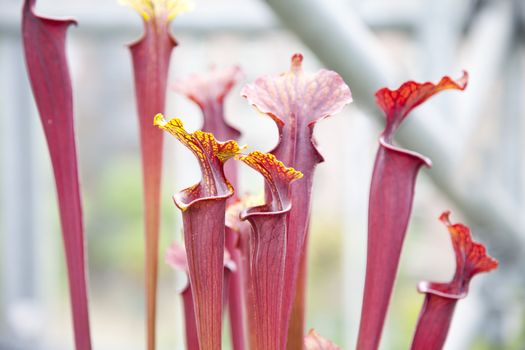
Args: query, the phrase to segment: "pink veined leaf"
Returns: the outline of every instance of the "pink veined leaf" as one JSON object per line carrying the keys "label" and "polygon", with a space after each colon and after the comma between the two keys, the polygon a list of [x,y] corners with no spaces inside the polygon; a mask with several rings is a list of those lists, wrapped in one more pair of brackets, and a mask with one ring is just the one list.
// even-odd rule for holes
{"label": "pink veined leaf", "polygon": [[286,240],[288,230],[287,225],[287,214],[291,208],[289,193],[290,183],[302,177],[301,173],[291,168],[287,168],[272,154],[255,151],[245,156],[238,156],[237,158],[256,170],[264,177],[268,190],[269,196],[264,205],[248,208],[241,213],[241,219],[249,221],[252,227],[252,233],[250,249],[250,258],[248,300],[248,315],[252,320],[249,325],[255,327],[248,332],[255,334],[255,350],[277,350],[283,348],[282,338],[286,335],[286,330],[281,327],[282,308],[284,299],[285,276]]}
{"label": "pink veined leaf", "polygon": [[419,291],[426,294],[425,299],[419,318],[411,347],[412,350],[438,350],[443,348],[454,312],[457,301],[467,296],[470,281],[476,274],[490,271],[498,267],[498,262],[487,254],[485,246],[472,240],[470,229],[462,224],[451,224],[449,218],[450,212],[446,211],[440,216],[440,220],[445,224],[449,232],[456,258],[456,271],[451,281],[447,283],[422,282],[418,287]]}
{"label": "pink veined leaf", "polygon": [[378,349],[383,326],[395,278],[402,247],[412,207],[416,177],[421,166],[431,167],[430,160],[414,152],[395,147],[392,142],[398,127],[411,110],[438,92],[449,89],[465,90],[467,84],[468,76],[465,71],[463,77],[456,81],[448,77],[443,77],[437,85],[429,82],[421,84],[411,81],[404,83],[398,90],[381,89],[376,93],[377,103],[386,115],[386,126],[379,140],[380,145],[376,157],[372,179],[369,201],[367,265],[363,301],[357,349],[361,350]]}
{"label": "pink veined leaf", "polygon": [[[186,252],[184,247],[175,242],[167,249],[165,262],[174,269],[183,272],[186,277],[186,281],[180,289],[180,293],[182,297],[184,310],[186,342],[186,349],[191,350],[199,350],[199,344],[196,323],[193,299],[193,295],[189,279],[188,272],[189,271]],[[236,271],[237,268],[234,262],[229,255],[225,251],[224,258],[224,284],[227,285],[232,273]],[[224,299],[225,299],[227,293],[224,293]],[[225,302],[223,299],[223,305]]]}
{"label": "pink veined leaf", "polygon": [[177,92],[183,94],[199,106],[203,114],[203,131],[213,132],[215,137],[220,140],[238,139],[241,133],[226,122],[224,112],[224,99],[231,90],[237,81],[243,77],[243,73],[239,67],[235,66],[221,70],[214,67],[208,72],[200,74],[194,74],[184,79],[177,81],[173,84],[173,89]]}
{"label": "pink veined leaf", "polygon": [[[239,295],[244,310],[249,310],[248,297],[248,291],[250,287],[249,282],[249,275],[251,263],[250,253],[251,237],[251,226],[249,222],[240,219],[240,214],[246,209],[250,207],[255,206],[261,203],[262,197],[247,195],[233,201],[227,208],[226,213],[226,244],[230,244],[236,248],[232,250],[237,254],[237,275],[240,276],[239,281],[241,285],[240,288],[241,291]],[[256,345],[255,332],[248,331],[246,341],[248,345],[247,349],[255,349]],[[243,311],[243,328],[246,323],[246,329],[251,330],[255,329],[253,319],[249,317]],[[230,235],[228,238],[228,232]]]}
{"label": "pink veined leaf", "polygon": [[231,283],[232,277],[237,271],[237,265],[228,251],[229,250],[224,250],[224,263],[223,296],[223,314],[226,305],[227,305],[230,292]]}
{"label": "pink veined leaf", "polygon": [[[199,106],[203,115],[203,126],[201,130],[212,133],[219,140],[238,140],[241,133],[226,122],[224,112],[224,99],[234,85],[243,75],[239,67],[233,67],[221,70],[213,68],[208,72],[201,74],[194,74],[185,79],[176,82],[173,86],[174,90],[185,95]],[[234,350],[245,350],[244,327],[244,316],[242,300],[242,275],[237,272],[230,275],[228,304],[233,347]],[[239,250],[234,246],[237,239],[237,233],[226,227],[225,240],[226,247],[236,264],[240,264]],[[224,169],[226,175],[233,187],[237,189],[237,162],[227,162]],[[234,200],[234,195],[228,201]]]}
{"label": "pink veined leaf", "polygon": [[341,350],[341,348],[330,341],[326,339],[321,336],[312,328],[305,337],[304,340],[304,350]]}
{"label": "pink veined leaf", "polygon": [[184,237],[188,261],[190,282],[192,288],[199,343],[202,349],[216,350],[221,348],[223,281],[224,273],[223,268],[224,250],[225,213],[227,199],[235,192],[225,176],[223,166],[228,159],[238,154],[239,148],[235,141],[228,141],[223,143],[216,141],[212,134],[199,131],[188,133],[179,119],[175,118],[167,122],[160,114],[155,117],[155,124],[173,135],[195,155],[200,165],[202,176],[201,182],[176,194],[174,198],[175,203],[182,212],[183,219]]}
{"label": "pink veined leaf", "polygon": [[135,91],[138,115],[142,164],[145,241],[145,274],[147,349],[151,350],[155,349],[156,309],[156,297],[158,273],[158,250],[160,218],[160,198],[162,163],[162,154],[163,134],[158,132],[151,122],[153,116],[164,111],[165,105],[166,90],[170,59],[172,50],[177,44],[170,31],[171,20],[181,13],[189,10],[190,6],[188,0],[120,0],[133,8],[143,17],[144,27],[144,34],[140,39],[129,46],[132,58],[135,86]]}
{"label": "pink veined leaf", "polygon": [[44,130],[53,168],[55,178],[64,246],[66,258],[72,310],[75,344],[76,350],[90,350],[91,344],[87,296],[86,275],[81,198],[78,180],[77,162],[74,129],[72,90],[65,50],[66,32],[70,24],[76,24],[74,20],[58,20],[35,15],[34,10],[36,0],[26,0],[23,7],[22,22],[22,31],[26,63],[33,92]]}
{"label": "pink veined leaf", "polygon": [[225,231],[225,244],[227,251],[231,254],[232,259],[239,268],[234,272],[229,275],[228,292],[228,301],[227,303],[229,311],[232,346],[233,350],[242,350],[246,349],[245,328],[245,318],[243,288],[245,284],[243,280],[243,274],[240,268],[242,258],[238,243],[240,239],[240,234],[226,226]]}
{"label": "pink veined leaf", "polygon": [[[304,292],[306,277],[306,245],[309,221],[311,193],[314,171],[317,164],[323,161],[313,138],[313,128],[318,121],[341,111],[344,106],[352,102],[351,91],[338,74],[328,70],[321,70],[314,74],[304,73],[302,69],[303,56],[295,53],[292,57],[290,71],[277,76],[264,76],[242,88],[241,95],[260,112],[268,115],[276,122],[279,132],[279,143],[271,152],[286,165],[294,168],[303,173],[304,179],[291,185],[292,209],[287,216],[288,224],[284,302],[282,310],[282,329],[290,329],[288,336],[283,337],[284,346],[288,338],[288,349],[297,350],[303,346],[304,328]],[[296,307],[292,316],[292,305],[297,297]]]}
{"label": "pink veined leaf", "polygon": [[193,300],[193,295],[190,284],[188,274],[188,267],[185,249],[181,246],[175,243],[173,243],[166,252],[166,263],[176,270],[184,272],[186,275],[186,281],[180,289],[180,293],[182,297],[183,304],[186,345],[186,350],[199,350],[199,344],[195,316]]}

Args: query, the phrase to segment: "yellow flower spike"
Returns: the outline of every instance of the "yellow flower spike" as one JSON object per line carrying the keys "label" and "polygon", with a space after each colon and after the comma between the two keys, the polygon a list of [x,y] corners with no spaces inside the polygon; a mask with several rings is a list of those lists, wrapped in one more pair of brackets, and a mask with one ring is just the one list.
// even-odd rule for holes
{"label": "yellow flower spike", "polygon": [[118,0],[121,4],[129,6],[133,8],[142,16],[145,21],[148,21],[152,18],[165,18],[170,21],[180,14],[193,10],[194,4],[192,0]]}

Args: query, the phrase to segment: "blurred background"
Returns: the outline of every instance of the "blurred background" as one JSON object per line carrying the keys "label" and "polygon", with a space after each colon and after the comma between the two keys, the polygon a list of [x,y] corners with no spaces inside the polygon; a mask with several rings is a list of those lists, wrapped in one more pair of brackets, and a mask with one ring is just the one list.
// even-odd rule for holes
{"label": "blurred background", "polygon": [[[397,88],[404,80],[437,81],[443,75],[459,77],[463,68],[472,76],[466,92],[444,92],[416,110],[397,136],[399,144],[431,157],[434,168],[423,170],[418,180],[414,207],[381,349],[407,349],[423,299],[415,287],[421,280],[446,281],[453,275],[454,259],[447,233],[437,219],[442,210],[451,209],[453,221],[463,221],[472,227],[475,239],[482,240],[501,265],[497,271],[474,279],[469,297],[459,303],[445,349],[525,349],[525,179],[524,175],[525,95],[524,50],[525,2],[518,0],[394,0],[196,0],[195,10],[174,20],[173,31],[180,45],[173,52],[169,82],[210,68],[241,65],[246,78],[237,84],[225,102],[228,121],[243,132],[241,142],[254,149],[269,151],[277,142],[277,130],[269,117],[261,117],[239,95],[240,87],[261,75],[287,71],[292,53],[303,52],[305,69],[310,72],[325,67],[339,72],[353,91],[354,103],[339,114],[317,125],[315,134],[326,161],[317,168],[314,188],[309,256],[308,326],[346,349],[354,349],[358,326],[366,256],[367,199],[372,165],[384,119],[375,106],[373,93],[382,86]],[[142,33],[142,19],[131,9],[109,0],[38,0],[37,13],[53,16],[74,17],[80,25],[70,28],[67,45],[75,97],[76,126],[89,266],[90,307],[94,348],[98,350],[144,349],[143,245],[142,198],[137,124],[130,55],[126,46]],[[20,39],[21,0],[1,0],[0,15],[0,349],[73,349],[69,300],[54,184],[48,153],[25,70]],[[173,139],[166,136],[162,204],[161,256],[172,240],[181,240],[181,215],[172,203],[171,194],[199,180],[197,165],[191,154]],[[158,349],[183,349],[181,301],[177,293],[180,278],[160,260]],[[167,115],[181,117],[190,131],[201,127],[201,111],[187,99],[168,90]],[[263,183],[257,174],[242,166],[240,192],[261,193]]]}

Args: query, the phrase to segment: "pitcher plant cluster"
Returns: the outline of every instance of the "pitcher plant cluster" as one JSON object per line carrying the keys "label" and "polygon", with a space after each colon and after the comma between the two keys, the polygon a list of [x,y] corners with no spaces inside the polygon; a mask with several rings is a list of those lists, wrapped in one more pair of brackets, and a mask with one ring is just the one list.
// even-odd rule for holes
{"label": "pitcher plant cluster", "polygon": [[[318,121],[338,113],[353,100],[350,88],[336,72],[324,69],[314,73],[303,72],[301,54],[293,54],[289,71],[276,75],[265,75],[242,87],[241,96],[261,114],[269,116],[277,124],[278,142],[273,150],[248,152],[236,142],[242,134],[225,121],[224,100],[231,89],[243,76],[240,68],[212,69],[176,82],[172,90],[184,95],[200,107],[204,121],[201,130],[187,132],[180,118],[164,119],[164,113],[170,57],[177,44],[170,31],[170,23],[177,15],[190,9],[193,4],[183,0],[124,0],[142,16],[144,35],[130,46],[140,134],[143,185],[146,329],[146,349],[155,350],[157,275],[159,256],[159,232],[163,133],[167,132],[185,146],[197,159],[201,172],[200,182],[175,194],[172,199],[182,214],[184,245],[174,243],[166,252],[166,263],[187,275],[187,281],[180,291],[185,323],[185,343],[189,350],[221,350],[224,315],[229,317],[232,346],[233,350],[328,350],[341,348],[312,330],[305,334],[305,297],[308,241],[312,188],[316,166],[324,161],[313,136],[314,127]],[[396,131],[412,110],[443,90],[465,90],[469,76],[465,72],[458,81],[445,76],[437,84],[408,81],[395,90],[383,88],[376,92],[377,105],[385,115],[385,128],[381,135],[372,176],[369,202],[367,264],[357,350],[378,350],[412,208],[416,179],[420,168],[432,166],[429,159],[417,153],[397,147],[393,142]],[[76,350],[92,349],[88,311],[84,234],[76,157],[72,89],[65,49],[66,31],[73,20],[56,20],[34,14],[35,0],[24,0],[22,30],[28,75],[41,119],[54,171],[68,275],[75,345]],[[474,241],[467,225],[450,223],[450,213],[446,210],[440,218],[449,234],[456,257],[456,272],[449,283],[424,282],[417,287],[425,296],[410,349],[423,350],[441,349],[444,345],[456,303],[467,295],[470,280],[474,275],[494,269],[499,264],[487,254],[484,246]],[[241,196],[237,193],[238,167],[246,165],[264,178],[264,197]],[[186,165],[178,164],[182,172]]]}

